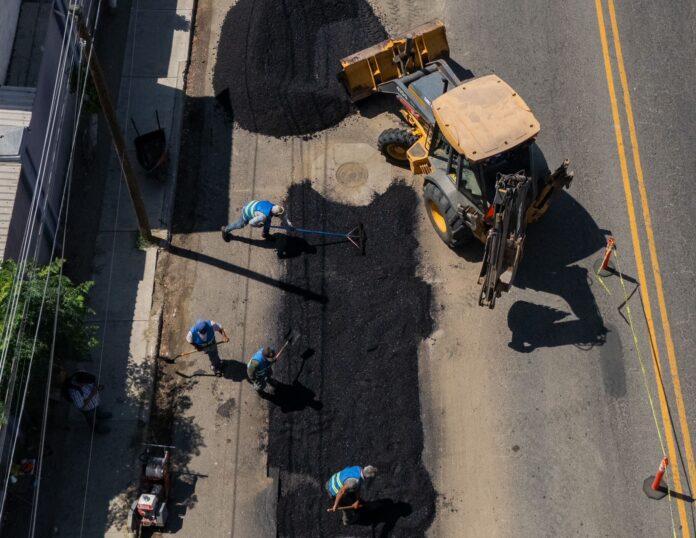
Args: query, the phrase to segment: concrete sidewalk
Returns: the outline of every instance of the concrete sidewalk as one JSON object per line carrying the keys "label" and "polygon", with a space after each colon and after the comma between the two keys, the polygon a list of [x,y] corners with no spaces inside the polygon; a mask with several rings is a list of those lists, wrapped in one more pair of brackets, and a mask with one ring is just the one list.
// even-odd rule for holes
{"label": "concrete sidewalk", "polygon": [[[118,161],[113,153],[105,188],[93,265],[95,283],[90,298],[101,344],[92,352],[92,361],[74,365],[94,372],[105,387],[102,397],[102,407],[114,413],[109,434],[91,436],[82,416],[72,408],[69,413],[69,433],[53,432],[54,462],[61,462],[60,495],[49,500],[45,495],[42,502],[52,504],[51,511],[58,516],[51,523],[53,533],[65,536],[123,536],[129,506],[133,499],[138,477],[137,457],[141,452],[150,409],[154,362],[157,350],[159,314],[151,311],[158,248],[140,246],[136,220]],[[132,144],[129,149],[133,165],[141,174],[140,186],[154,235],[163,238],[167,237],[177,168],[181,115],[182,93],[189,46],[193,0],[133,0],[117,105],[118,116],[127,140],[131,142],[136,135],[130,120],[134,120],[141,133],[157,129],[155,110],[166,133],[169,155],[169,168],[156,177],[145,177],[137,162]]]}

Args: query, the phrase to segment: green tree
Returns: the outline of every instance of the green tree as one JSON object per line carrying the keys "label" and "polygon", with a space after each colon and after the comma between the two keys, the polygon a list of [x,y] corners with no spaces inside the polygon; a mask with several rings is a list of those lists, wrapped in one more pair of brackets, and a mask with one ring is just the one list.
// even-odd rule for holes
{"label": "green tree", "polygon": [[[15,316],[10,320],[6,314],[10,305],[13,283],[17,273],[17,264],[12,260],[0,261],[0,335],[5,335],[7,323],[12,323],[6,363],[0,385],[0,402],[5,402],[13,361],[17,357],[17,371],[24,371],[31,357],[34,337],[38,330],[32,368],[32,380],[40,379],[46,375],[52,340],[54,319],[56,313],[58,290],[60,285],[60,301],[55,352],[56,361],[68,357],[83,358],[98,342],[95,336],[96,326],[86,323],[86,318],[94,312],[87,306],[87,295],[94,282],[89,281],[77,285],[61,273],[62,260],[58,259],[47,265],[28,264]],[[39,316],[45,289],[46,293],[39,326]],[[3,407],[0,403],[0,417],[4,416]]]}

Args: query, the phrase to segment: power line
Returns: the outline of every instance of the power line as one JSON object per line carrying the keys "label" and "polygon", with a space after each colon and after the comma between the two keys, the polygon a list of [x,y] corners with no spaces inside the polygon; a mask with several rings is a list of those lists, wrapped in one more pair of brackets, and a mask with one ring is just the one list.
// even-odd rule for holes
{"label": "power line", "polygon": [[[62,42],[52,95],[51,104],[42,150],[41,159],[36,177],[36,181],[23,236],[17,268],[10,295],[10,299],[5,315],[5,323],[0,362],[0,383],[4,376],[6,360],[16,312],[26,270],[26,263],[32,238],[35,232],[35,221],[39,198],[42,192],[45,179],[47,163],[53,143],[58,103],[61,97],[65,80],[67,55],[74,19],[73,13],[71,13]],[[44,210],[38,230],[41,233],[45,217]],[[65,100],[63,96],[62,103],[64,111]],[[47,193],[44,201],[48,200]]]}
{"label": "power line", "polygon": [[[52,102],[47,129],[42,150],[42,157],[49,155],[53,144],[55,121],[57,113],[55,106],[60,100],[65,84],[67,49],[71,41],[72,25],[68,24],[66,28],[59,58],[59,65],[53,89]],[[22,267],[18,269],[13,285],[19,283],[12,307],[6,310],[6,317],[10,312],[14,321],[14,315],[21,291],[22,282],[25,274],[31,239],[34,234],[32,224],[45,178],[46,164],[47,159],[42,158],[32,201],[33,210],[25,228],[21,253]],[[47,272],[29,363],[25,365],[26,377],[23,372],[20,377],[24,382],[24,391],[8,466],[8,471],[0,507],[0,520],[4,509],[11,465],[20,431],[21,425],[38,335],[41,325],[41,321],[51,274]],[[86,87],[85,80],[75,116],[72,141],[66,181],[63,190],[57,224],[53,236],[50,259],[54,259],[58,233],[62,217],[63,207],[71,184],[74,152],[77,134],[78,123],[82,108]],[[43,231],[47,205],[55,170],[55,163],[57,151],[54,151],[53,158],[51,162],[48,190],[45,194],[41,221],[38,229],[39,239]],[[62,282],[62,265],[61,265],[52,343],[47,396],[50,392],[50,382],[59,308],[60,294],[60,286]],[[16,363],[20,349],[19,342],[23,333],[25,318],[18,334],[18,339],[13,360],[12,390],[9,392],[14,393],[14,385],[16,370]],[[63,97],[57,139],[60,140],[64,122],[66,103],[67,98]],[[43,443],[45,439],[45,425],[46,417],[44,416],[42,427],[42,443],[41,454],[43,454]],[[40,244],[37,238],[33,257],[36,258]],[[5,324],[9,325],[6,339],[8,343],[13,323]],[[70,66],[74,63],[75,49],[73,43]],[[3,366],[8,352],[7,346],[3,350]],[[81,73],[78,72],[78,91]],[[65,245],[65,230],[64,228],[63,249]],[[28,306],[29,298],[25,304],[25,313]],[[75,17],[71,12],[71,23]],[[80,50],[80,61],[81,65],[82,50]],[[48,400],[44,403],[47,409]],[[18,282],[16,276],[21,277]]]}
{"label": "power line", "polygon": [[[32,510],[30,532],[30,537],[35,537],[43,466],[43,461],[51,387],[57,330],[58,326],[59,308],[55,309],[51,345],[49,356],[48,374],[44,399],[44,408],[42,418],[40,446],[37,469],[37,479],[32,502]],[[61,252],[65,252],[70,203],[70,196],[73,171],[74,151],[79,120],[89,77],[85,76],[75,121],[75,125],[68,169],[67,185],[68,185],[66,210]],[[63,271],[63,265],[61,264],[58,283],[56,304],[60,305],[61,290]],[[91,48],[87,57],[87,67],[91,59]],[[99,8],[96,17],[95,32],[98,24]]]}

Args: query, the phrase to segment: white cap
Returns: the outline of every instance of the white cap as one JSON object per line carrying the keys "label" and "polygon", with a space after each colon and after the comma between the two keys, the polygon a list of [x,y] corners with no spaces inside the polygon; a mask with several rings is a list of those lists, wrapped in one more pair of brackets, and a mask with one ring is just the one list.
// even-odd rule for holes
{"label": "white cap", "polygon": [[283,215],[285,211],[283,207],[278,205],[274,205],[271,211],[273,215],[279,216]]}

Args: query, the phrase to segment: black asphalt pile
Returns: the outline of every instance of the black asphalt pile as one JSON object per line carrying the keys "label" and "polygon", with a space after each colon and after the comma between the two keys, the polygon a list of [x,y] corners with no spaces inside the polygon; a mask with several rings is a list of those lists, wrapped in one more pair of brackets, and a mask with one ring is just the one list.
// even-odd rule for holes
{"label": "black asphalt pile", "polygon": [[[432,330],[430,286],[417,276],[417,242],[413,234],[418,195],[404,184],[395,184],[366,207],[351,207],[328,201],[306,184],[292,186],[289,195],[289,211],[295,226],[346,231],[363,221],[368,238],[365,258],[349,243],[307,236],[317,252],[288,259],[286,280],[293,285],[328,297],[325,303],[305,300],[300,294],[286,294],[279,316],[284,326],[278,328],[281,335],[290,326],[302,334],[292,351],[276,365],[275,375],[282,384],[270,407],[269,466],[280,469],[280,491],[277,514],[278,534],[285,537],[312,536],[423,536],[435,514],[435,490],[422,461],[423,441],[418,382],[418,345]],[[348,465],[376,465],[380,474],[366,492],[369,503],[358,525],[343,528],[340,514],[326,513],[331,502],[323,487],[330,475]]]}
{"label": "black asphalt pile", "polygon": [[344,89],[337,79],[341,58],[384,40],[387,34],[366,0],[239,0],[230,10],[222,26],[213,81],[216,95],[228,87],[235,120],[245,129],[273,136],[300,135],[308,134],[333,126],[344,118],[350,110],[350,103]]}

